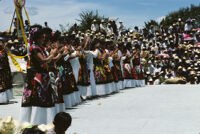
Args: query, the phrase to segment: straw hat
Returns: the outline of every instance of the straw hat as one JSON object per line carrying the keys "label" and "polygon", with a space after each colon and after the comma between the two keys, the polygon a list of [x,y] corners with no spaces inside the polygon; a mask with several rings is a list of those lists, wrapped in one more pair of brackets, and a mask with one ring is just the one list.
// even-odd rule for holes
{"label": "straw hat", "polygon": [[81,35],[80,40],[84,40],[84,36],[83,38]]}
{"label": "straw hat", "polygon": [[142,57],[142,62],[146,62],[147,61],[143,58]]}
{"label": "straw hat", "polygon": [[106,38],[105,41],[107,42],[111,42],[109,41],[111,40]]}
{"label": "straw hat", "polygon": [[51,129],[55,127],[53,126],[55,125],[51,124],[46,125],[42,124],[38,126],[38,129],[42,131],[43,132],[47,132]]}
{"label": "straw hat", "polygon": [[18,43],[20,42],[16,39],[15,38],[14,43]]}
{"label": "straw hat", "polygon": [[182,69],[182,66],[180,66],[179,65],[178,70]]}
{"label": "straw hat", "polygon": [[190,62],[190,60],[186,60],[186,63],[189,64]]}
{"label": "straw hat", "polygon": [[151,82],[154,80],[151,78],[148,80]]}
{"label": "straw hat", "polygon": [[170,34],[169,38],[173,38],[172,34],[171,36]]}
{"label": "straw hat", "polygon": [[188,66],[187,70],[191,70],[193,68],[189,67]]}
{"label": "straw hat", "polygon": [[131,38],[128,38],[128,42],[131,42],[132,41]]}
{"label": "straw hat", "polygon": [[47,123],[46,127],[49,131],[51,129],[54,128],[54,124],[52,123],[48,124]]}
{"label": "straw hat", "polygon": [[103,23],[106,21],[103,19],[100,21]]}
{"label": "straw hat", "polygon": [[72,33],[72,35],[75,35],[76,34],[74,30]]}
{"label": "straw hat", "polygon": [[190,74],[193,75],[195,74],[195,71],[190,71]]}
{"label": "straw hat", "polygon": [[8,44],[13,44],[13,42],[14,41],[10,40],[9,39]]}
{"label": "straw hat", "polygon": [[20,122],[15,120],[12,120],[14,119],[10,116],[8,116],[6,117],[1,120],[0,121],[0,133],[3,134],[13,134],[17,133],[20,126]]}

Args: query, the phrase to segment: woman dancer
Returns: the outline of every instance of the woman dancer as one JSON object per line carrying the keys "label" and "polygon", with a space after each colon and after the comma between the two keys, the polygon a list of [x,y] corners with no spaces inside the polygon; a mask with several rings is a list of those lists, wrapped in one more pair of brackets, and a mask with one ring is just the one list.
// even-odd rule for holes
{"label": "woman dancer", "polygon": [[48,57],[47,56],[44,44],[45,40],[45,38],[44,33],[42,29],[37,27],[34,27],[32,31],[33,31],[31,38],[31,44],[32,44],[29,50],[29,60],[27,64],[27,77],[26,82],[24,88],[23,96],[22,100],[21,119],[22,122],[29,122],[32,124],[46,124],[52,122],[54,117],[57,112],[55,105],[56,102],[58,98],[57,99],[57,94],[53,88],[52,89],[51,82],[48,67],[48,63],[50,63],[54,57],[55,54],[57,50],[56,49],[52,50],[51,51]]}
{"label": "woman dancer", "polygon": [[7,50],[2,39],[0,39],[0,64],[1,62],[0,67],[0,103],[8,103],[9,101],[9,100],[13,99],[13,94],[12,83],[12,79],[11,72],[8,59]]}
{"label": "woman dancer", "polygon": [[103,64],[103,61],[107,55],[105,51],[101,50],[100,43],[102,43],[98,40],[94,40],[92,46],[96,49],[94,49],[95,51],[93,52],[94,56],[94,74],[96,83],[96,87],[97,95],[101,96],[102,95],[106,95],[106,85],[105,87],[107,77],[106,76]]}

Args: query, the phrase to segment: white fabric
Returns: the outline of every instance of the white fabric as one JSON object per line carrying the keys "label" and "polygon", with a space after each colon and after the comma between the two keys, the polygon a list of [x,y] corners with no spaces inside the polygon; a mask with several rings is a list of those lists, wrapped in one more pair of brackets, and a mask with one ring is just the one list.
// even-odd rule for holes
{"label": "white fabric", "polygon": [[140,80],[135,80],[136,86],[137,87],[141,86],[139,84],[139,82]]}
{"label": "white fabric", "polygon": [[110,70],[114,65],[113,64],[113,58],[111,57],[109,57],[109,66]]}
{"label": "white fabric", "polygon": [[67,61],[69,58],[70,57],[69,54],[66,56],[65,55],[64,61]]}
{"label": "white fabric", "polygon": [[96,85],[96,87],[97,95],[101,96],[102,95],[106,95],[106,89],[105,84],[100,84]]}
{"label": "white fabric", "polygon": [[5,91],[0,93],[0,103],[7,103],[10,101],[8,100],[14,99],[13,94],[13,89],[9,89]]}
{"label": "white fabric", "polygon": [[99,49],[95,49],[94,53],[93,51],[89,51],[93,54],[93,57],[97,58],[97,56],[101,54],[100,50]]}
{"label": "white fabric", "polygon": [[[91,88],[92,96],[96,96],[97,95],[96,84],[94,76],[93,67],[93,59],[95,56],[96,58],[98,54],[98,50],[97,48],[95,52],[89,51],[85,51],[86,55],[86,62],[88,66],[88,67],[90,70],[90,78]],[[90,94],[90,90],[87,91],[87,96],[91,95]]]}
{"label": "white fabric", "polygon": [[118,90],[120,90],[124,89],[124,82],[123,81],[119,81],[118,84]]}
{"label": "white fabric", "polygon": [[125,84],[126,89],[127,88],[131,88],[135,87],[135,81],[130,79],[126,79],[124,80]]}
{"label": "white fabric", "polygon": [[87,89],[86,97],[87,96],[89,98],[93,96],[93,95],[96,96],[96,85],[95,88],[95,95],[93,94],[92,87],[90,85]]}
{"label": "white fabric", "polygon": [[58,103],[60,104],[55,104],[56,109],[57,113],[61,112],[65,112],[65,103]]}
{"label": "white fabric", "polygon": [[92,24],[91,26],[91,30],[95,32],[99,30],[99,25],[97,24]]}
{"label": "white fabric", "polygon": [[56,107],[45,108],[41,107],[22,107],[21,110],[21,123],[28,122],[29,122],[34,125],[41,124],[45,124],[52,123],[54,118],[57,113]]}
{"label": "white fabric", "polygon": [[100,31],[102,32],[106,32],[107,28],[106,30],[107,26],[106,25],[101,23],[100,26]]}
{"label": "white fabric", "polygon": [[193,27],[192,24],[185,24],[184,29],[186,31],[191,31]]}
{"label": "white fabric", "polygon": [[96,81],[95,83],[94,73],[92,69],[90,72],[90,80],[91,86],[92,96],[96,96],[97,94]]}
{"label": "white fabric", "polygon": [[72,97],[72,92],[71,94],[65,95],[63,95],[64,102],[65,104],[65,108],[70,108],[74,105],[71,104],[73,103],[72,100],[73,102],[71,95]]}
{"label": "white fabric", "polygon": [[72,101],[72,106],[75,106],[77,104],[76,100],[76,96],[74,91],[71,96],[71,101],[72,99],[71,103]]}
{"label": "white fabric", "polygon": [[85,98],[90,97],[92,96],[91,86],[78,86],[80,93],[80,95],[83,97],[87,97]]}
{"label": "white fabric", "polygon": [[113,34],[113,28],[108,26],[107,27],[107,35],[109,36]]}
{"label": "white fabric", "polygon": [[109,85],[111,85],[111,93],[118,92],[119,90],[116,83],[114,82],[113,82]]}
{"label": "white fabric", "polygon": [[76,91],[75,93],[74,91],[75,97],[75,105],[80,104],[82,102],[81,99],[80,91]]}
{"label": "white fabric", "polygon": [[[71,64],[73,71],[73,72],[76,82],[78,82],[78,78],[80,66],[79,59],[77,56],[76,58],[74,58],[69,61]],[[78,52],[74,51],[75,52],[70,55],[72,56],[76,55],[76,53]]]}
{"label": "white fabric", "polygon": [[87,94],[87,86],[77,86],[80,92],[80,96],[86,96]]}

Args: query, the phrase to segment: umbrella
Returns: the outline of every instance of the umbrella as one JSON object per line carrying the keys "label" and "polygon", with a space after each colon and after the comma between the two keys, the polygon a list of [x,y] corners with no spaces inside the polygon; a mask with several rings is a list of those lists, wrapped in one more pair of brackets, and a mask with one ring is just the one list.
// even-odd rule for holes
{"label": "umbrella", "polygon": [[168,54],[158,54],[159,57],[171,58],[170,57]]}
{"label": "umbrella", "polygon": [[193,40],[195,38],[190,37],[186,37],[185,39],[184,37],[184,40],[189,41]]}
{"label": "umbrella", "polygon": [[200,28],[195,29],[198,31],[200,31]]}
{"label": "umbrella", "polygon": [[189,37],[189,35],[187,34],[183,34],[184,39],[185,38]]}

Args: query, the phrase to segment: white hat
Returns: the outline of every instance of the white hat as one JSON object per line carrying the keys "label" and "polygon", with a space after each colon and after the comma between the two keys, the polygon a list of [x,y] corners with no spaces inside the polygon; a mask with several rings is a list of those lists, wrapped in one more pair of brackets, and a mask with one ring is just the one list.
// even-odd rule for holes
{"label": "white hat", "polygon": [[18,43],[20,42],[16,39],[15,38],[14,43]]}
{"label": "white hat", "polygon": [[131,38],[128,38],[128,42],[131,42],[132,41]]}
{"label": "white hat", "polygon": [[72,33],[72,35],[75,35],[76,34],[74,30]]}
{"label": "white hat", "polygon": [[52,123],[45,125],[43,124],[39,125],[38,128],[40,130],[43,132],[47,132],[53,128],[54,128],[54,125]]}
{"label": "white hat", "polygon": [[42,131],[43,132],[47,132],[48,130],[46,126],[47,125],[42,124],[38,126],[38,129]]}
{"label": "white hat", "polygon": [[12,44],[13,43],[11,39],[10,41],[9,39],[8,44]]}

